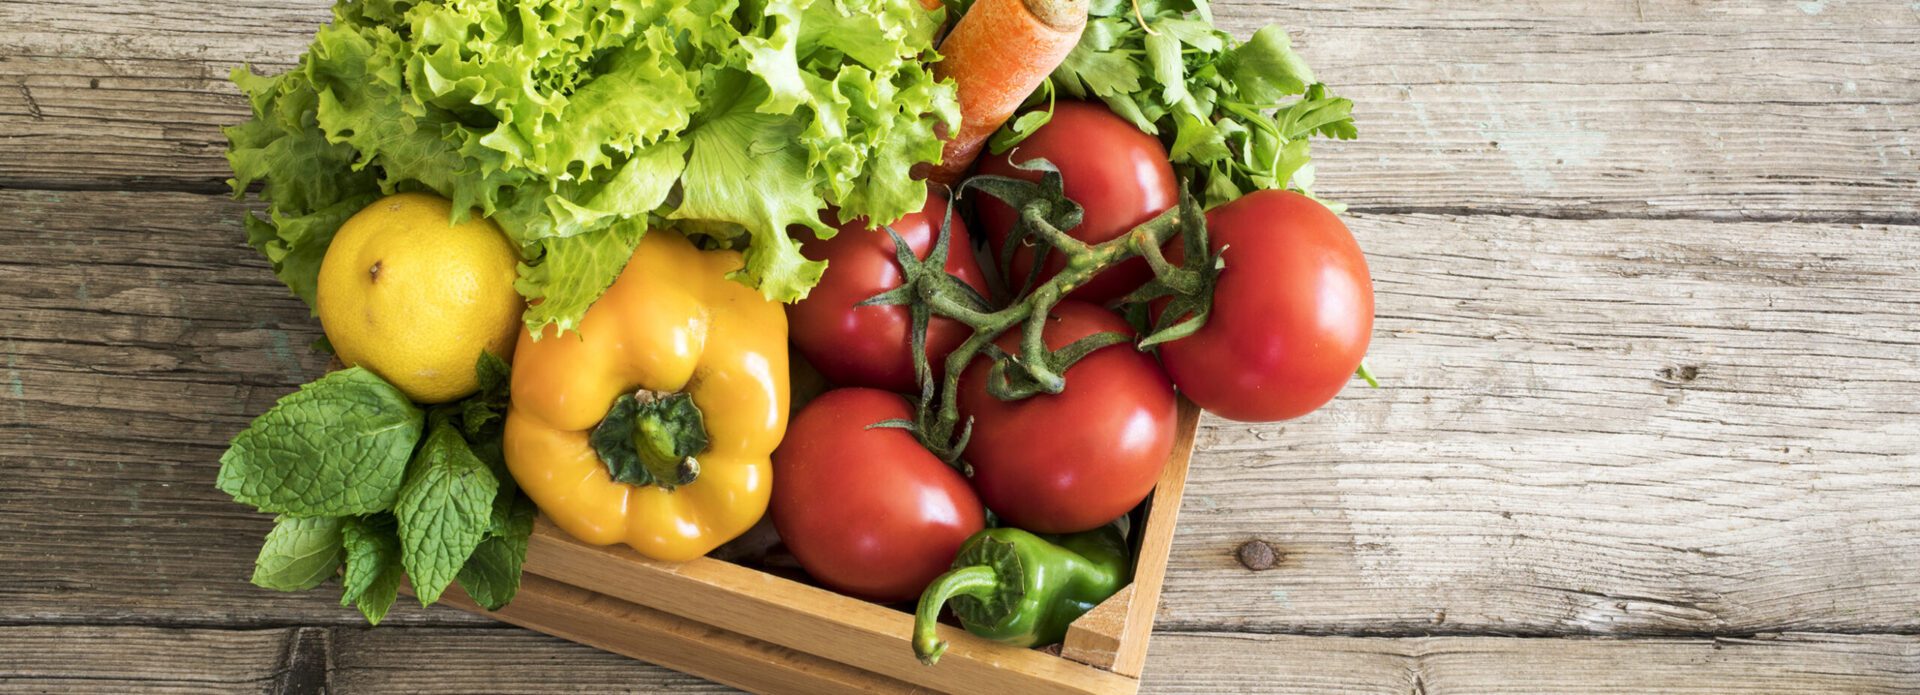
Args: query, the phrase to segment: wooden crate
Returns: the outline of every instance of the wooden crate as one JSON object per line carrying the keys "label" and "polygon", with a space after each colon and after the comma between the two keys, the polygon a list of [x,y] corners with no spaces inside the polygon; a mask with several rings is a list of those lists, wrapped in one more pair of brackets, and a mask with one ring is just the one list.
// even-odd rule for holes
{"label": "wooden crate", "polygon": [[1176,443],[1139,527],[1134,582],[1071,625],[1061,656],[1003,645],[942,624],[941,636],[952,644],[937,666],[919,664],[909,647],[913,617],[897,609],[850,598],[795,580],[708,557],[678,564],[649,560],[623,546],[598,547],[578,542],[542,518],[532,537],[521,590],[513,603],[497,612],[483,611],[454,589],[447,592],[448,603],[511,623],[752,691],[770,693],[843,693],[852,692],[1135,693],[1138,687],[1191,455],[1199,409],[1182,399],[1177,422]]}

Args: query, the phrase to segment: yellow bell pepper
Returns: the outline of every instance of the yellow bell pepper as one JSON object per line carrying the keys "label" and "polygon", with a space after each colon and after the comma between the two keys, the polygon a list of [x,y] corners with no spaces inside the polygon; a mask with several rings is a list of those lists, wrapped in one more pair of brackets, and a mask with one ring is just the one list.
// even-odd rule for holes
{"label": "yellow bell pepper", "polygon": [[[503,447],[513,477],[549,519],[577,539],[602,546],[621,541],[650,558],[673,561],[699,557],[746,531],[765,514],[771,486],[770,455],[785,433],[790,400],[786,320],[782,307],[724,275],[742,266],[740,253],[699,250],[676,232],[648,231],[621,275],[585,315],[576,332],[558,335],[551,330],[538,341],[524,329],[516,348]],[[653,482],[638,485],[617,480],[600,453],[609,442],[639,454],[642,471],[622,478]],[[683,406],[647,414],[633,415],[635,405],[651,401]],[[688,400],[696,408],[691,439],[684,440]],[[614,454],[615,467],[632,459]],[[639,391],[641,399],[621,398]]]}

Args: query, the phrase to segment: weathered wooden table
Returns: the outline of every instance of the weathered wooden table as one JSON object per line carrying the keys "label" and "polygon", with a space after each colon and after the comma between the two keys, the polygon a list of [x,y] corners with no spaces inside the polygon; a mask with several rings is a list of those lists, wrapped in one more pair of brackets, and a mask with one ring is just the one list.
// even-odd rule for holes
{"label": "weathered wooden table", "polygon": [[[1920,692],[1920,173],[1920,5],[1902,0],[1221,3],[1215,13],[1242,34],[1269,20],[1287,24],[1322,78],[1356,100],[1363,140],[1320,147],[1320,191],[1346,203],[1374,271],[1380,314],[1371,360],[1390,388],[1355,388],[1313,417],[1272,426],[1205,421],[1146,680],[1149,692]],[[270,520],[231,502],[211,485],[226,438],[324,365],[307,347],[320,331],[244,243],[218,130],[247,111],[225,74],[239,62],[283,70],[327,15],[327,0],[0,0],[0,595],[0,690],[470,691],[721,690],[720,686],[447,609],[403,608],[375,630],[325,592],[277,595],[247,584],[253,553]],[[1271,543],[1280,561],[1266,572],[1242,568],[1232,551],[1249,538]]]}

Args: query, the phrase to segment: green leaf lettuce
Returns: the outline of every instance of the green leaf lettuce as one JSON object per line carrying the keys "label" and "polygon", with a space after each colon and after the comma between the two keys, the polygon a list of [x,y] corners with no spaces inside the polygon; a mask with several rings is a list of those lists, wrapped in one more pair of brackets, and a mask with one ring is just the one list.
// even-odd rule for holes
{"label": "green leaf lettuce", "polygon": [[238,70],[233,80],[250,98],[254,119],[227,130],[236,193],[259,183],[267,214],[248,220],[248,241],[268,257],[281,279],[310,305],[320,257],[338,224],[380,194],[429,189],[454,201],[457,217],[476,211],[493,219],[523,251],[519,291],[536,302],[525,316],[530,329],[569,329],[616,276],[645,229],[680,219],[684,230],[745,249],[748,261],[737,278],[778,300],[798,300],[817,282],[822,266],[801,257],[789,227],[831,235],[824,211],[888,222],[921,207],[926,188],[907,174],[914,165],[939,158],[935,127],[958,124],[952,84],[935,82],[927,63],[940,17],[912,0],[341,0],[295,69],[269,78]]}

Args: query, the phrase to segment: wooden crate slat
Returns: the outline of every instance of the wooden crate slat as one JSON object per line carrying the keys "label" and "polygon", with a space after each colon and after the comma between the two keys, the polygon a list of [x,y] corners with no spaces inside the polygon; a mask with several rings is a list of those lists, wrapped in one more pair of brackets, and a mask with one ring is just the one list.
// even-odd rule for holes
{"label": "wooden crate slat", "polygon": [[835,695],[854,692],[905,693],[921,691],[910,684],[796,650],[752,638],[527,573],[515,601],[493,613],[476,606],[456,585],[448,590],[440,601],[468,611],[490,616],[512,624],[754,692]]}
{"label": "wooden crate slat", "polygon": [[[939,632],[951,644],[939,665],[921,665],[911,652],[911,614],[710,557],[677,564],[650,560],[623,546],[600,547],[582,543],[541,517],[530,541],[523,588],[512,605],[493,615],[503,620],[750,689],[766,690],[765,683],[742,679],[737,653],[748,651],[801,679],[802,685],[882,691],[923,687],[941,691],[1088,694],[1131,694],[1137,690],[1199,418],[1199,408],[1181,400],[1174,446],[1139,530],[1133,583],[1073,625],[1061,657],[996,643],[944,624]],[[702,643],[730,655],[712,661],[702,655]],[[777,682],[775,690],[788,691],[800,686]],[[470,602],[456,601],[456,605],[477,611]]]}
{"label": "wooden crate slat", "polygon": [[951,692],[997,690],[1025,693],[1133,693],[1138,680],[1032,650],[1011,648],[943,624],[940,634],[951,646],[937,667],[921,665],[910,648],[912,617],[908,614],[742,566],[706,558],[676,564],[649,560],[622,546],[598,547],[578,542],[542,518],[531,542],[525,571],[671,613],[721,629],[797,649],[880,674]]}

